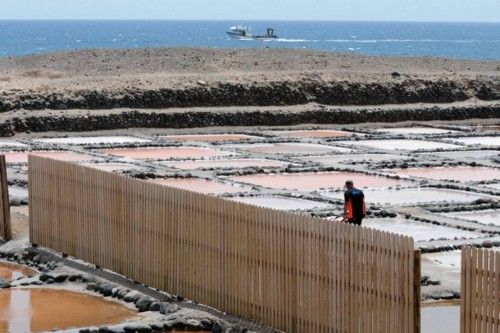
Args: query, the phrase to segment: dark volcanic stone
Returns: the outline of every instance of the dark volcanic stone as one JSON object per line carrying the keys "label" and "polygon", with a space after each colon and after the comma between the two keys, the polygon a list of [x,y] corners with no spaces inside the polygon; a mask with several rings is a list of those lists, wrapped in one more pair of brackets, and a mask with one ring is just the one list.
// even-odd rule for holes
{"label": "dark volcanic stone", "polygon": [[139,311],[140,312],[142,312],[149,311],[152,301],[151,299],[145,296],[143,296],[136,301],[135,305]]}

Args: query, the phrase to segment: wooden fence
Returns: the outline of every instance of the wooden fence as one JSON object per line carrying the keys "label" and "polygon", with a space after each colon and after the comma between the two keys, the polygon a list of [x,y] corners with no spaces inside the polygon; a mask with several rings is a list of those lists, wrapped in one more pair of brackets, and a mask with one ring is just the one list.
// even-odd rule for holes
{"label": "wooden fence", "polygon": [[0,155],[0,237],[7,241],[12,238],[11,222],[10,213],[10,207],[8,187],[5,155]]}
{"label": "wooden fence", "polygon": [[419,332],[420,258],[411,238],[305,216],[266,209],[134,179],[86,167],[30,155],[29,161],[30,237],[32,243],[43,245],[109,269],[152,286],[172,292],[230,313],[290,332]]}
{"label": "wooden fence", "polygon": [[461,333],[475,332],[494,333],[500,332],[500,251],[470,248],[465,246],[462,250],[461,277]]}

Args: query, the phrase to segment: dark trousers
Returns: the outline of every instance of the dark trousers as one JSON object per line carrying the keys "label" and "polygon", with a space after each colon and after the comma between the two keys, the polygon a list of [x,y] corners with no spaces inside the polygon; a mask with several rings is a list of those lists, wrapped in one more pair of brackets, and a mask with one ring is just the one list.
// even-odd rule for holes
{"label": "dark trousers", "polygon": [[362,220],[364,218],[351,218],[353,219],[348,219],[348,223],[356,225],[361,226]]}

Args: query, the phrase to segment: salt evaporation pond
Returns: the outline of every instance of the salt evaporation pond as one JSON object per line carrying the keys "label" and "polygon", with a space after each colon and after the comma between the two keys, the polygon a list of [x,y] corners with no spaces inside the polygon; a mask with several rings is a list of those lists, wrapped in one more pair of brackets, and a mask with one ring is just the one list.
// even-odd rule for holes
{"label": "salt evaporation pond", "polygon": [[500,179],[500,169],[484,167],[423,167],[419,168],[393,169],[384,170],[385,172],[392,173],[402,176],[407,176],[426,178],[436,180],[453,180],[465,182],[470,181],[480,181]]}
{"label": "salt evaporation pond", "polygon": [[457,131],[445,129],[428,127],[399,127],[395,128],[384,128],[375,130],[378,132],[387,133],[398,135],[427,134],[439,134],[452,133],[456,133]]}
{"label": "salt evaporation pond", "polygon": [[460,148],[460,146],[452,144],[430,141],[419,140],[399,139],[392,140],[371,140],[347,141],[342,143],[356,146],[360,146],[370,148],[389,150],[405,150],[409,151],[422,150],[445,149],[455,149]]}
{"label": "salt evaporation pond", "polygon": [[125,148],[103,149],[99,150],[99,152],[115,156],[136,159],[187,159],[192,158],[196,159],[227,156],[234,154],[232,153],[209,148],[201,147],[152,147],[150,148]]}
{"label": "salt evaporation pond", "polygon": [[357,187],[384,187],[410,184],[407,182],[380,176],[368,175],[360,173],[330,171],[332,172],[287,173],[271,174],[260,174],[239,176],[231,177],[231,180],[250,184],[279,189],[300,190],[310,191],[311,190],[318,190],[322,188],[342,188],[347,180],[352,180]]}
{"label": "salt evaporation pond", "polygon": [[326,203],[309,200],[293,198],[286,197],[270,196],[261,196],[259,197],[235,197],[230,199],[237,202],[239,202],[254,205],[262,207],[275,209],[280,210],[307,210],[316,208],[320,209],[330,207],[330,205]]}
{"label": "salt evaporation pond", "polygon": [[500,226],[500,210],[485,210],[481,211],[467,211],[447,213],[442,214],[448,217],[463,219],[476,222],[484,224],[492,224]]}
{"label": "salt evaporation pond", "polygon": [[448,140],[464,144],[469,146],[474,145],[480,145],[490,147],[500,147],[500,136],[485,136],[481,137],[472,137],[452,138],[448,138]]}
{"label": "salt evaporation pond", "polygon": [[383,231],[391,232],[407,236],[413,237],[415,241],[427,241],[440,238],[453,239],[454,237],[477,238],[481,235],[472,232],[450,227],[441,226],[413,221],[398,216],[395,218],[372,218],[364,219],[362,223],[363,226]]}
{"label": "salt evaporation pond", "polygon": [[213,160],[181,161],[177,161],[171,162],[169,161],[159,162],[163,165],[180,169],[187,170],[214,168],[236,168],[257,167],[261,168],[278,167],[283,167],[288,165],[291,163],[274,160],[262,159],[228,159],[224,160]]}
{"label": "salt evaporation pond", "polygon": [[424,156],[432,156],[456,160],[464,160],[464,159],[476,161],[483,159],[488,158],[499,155],[500,151],[496,150],[473,150],[469,151],[450,151],[440,152],[420,153],[417,155]]}
{"label": "salt evaporation pond", "polygon": [[495,183],[497,184],[489,184],[483,186],[491,189],[493,189],[500,190],[500,183]]}
{"label": "salt evaporation pond", "polygon": [[0,141],[0,146],[3,147],[27,147],[27,145],[23,143],[15,141]]}
{"label": "salt evaporation pond", "polygon": [[210,180],[198,178],[156,178],[148,181],[155,183],[168,186],[192,191],[207,194],[213,194],[234,193],[243,192],[249,190],[244,187],[238,185],[234,185]]}
{"label": "salt evaporation pond", "polygon": [[308,161],[321,164],[325,166],[332,166],[338,163],[349,161],[358,162],[366,161],[367,162],[375,162],[395,160],[399,160],[408,158],[407,156],[391,154],[347,154],[345,155],[333,155],[313,156],[299,157],[298,159],[304,161]]}
{"label": "salt evaporation pond", "polygon": [[50,138],[36,139],[32,141],[53,144],[59,144],[80,145],[103,144],[119,144],[136,143],[140,143],[151,142],[151,140],[129,136],[101,136],[91,137],[75,136],[70,137],[64,137]]}
{"label": "salt evaporation pond", "polygon": [[310,154],[320,154],[340,152],[351,152],[352,150],[347,148],[330,146],[318,144],[294,143],[273,143],[271,144],[251,144],[233,145],[229,147],[255,153],[270,154],[295,154],[299,155]]}
{"label": "salt evaporation pond", "polygon": [[185,142],[191,141],[212,142],[224,142],[237,141],[252,140],[256,140],[261,139],[261,137],[249,135],[241,134],[186,134],[184,135],[172,135],[160,136],[160,138],[165,139],[176,141]]}
{"label": "salt evaporation pond", "polygon": [[[406,188],[402,189],[367,189],[363,190],[365,195],[365,200],[370,203],[399,204],[412,204],[436,202],[452,202],[452,201],[465,203],[480,199],[495,199],[495,197],[463,191],[445,189],[431,188]],[[343,192],[333,192],[331,197],[338,199],[343,199]]]}
{"label": "salt evaporation pond", "polygon": [[421,312],[421,331],[424,333],[460,333],[460,305],[447,305],[445,306],[441,305],[433,306],[426,306],[422,307]]}
{"label": "salt evaporation pond", "polygon": [[82,154],[70,151],[25,151],[21,152],[9,152],[5,153],[6,163],[28,163],[28,155],[30,154],[43,157],[46,157],[58,160],[73,162],[80,162],[92,160],[99,159],[91,155],[86,154]]}
{"label": "salt evaporation pond", "polygon": [[0,331],[9,333],[50,331],[56,328],[61,329],[68,329],[72,327],[78,327],[99,326],[109,324],[116,324],[135,317],[136,312],[118,303],[98,297],[82,293],[65,290],[47,289],[38,288],[24,289],[11,288],[0,290]]}
{"label": "salt evaporation pond", "polygon": [[124,163],[89,163],[83,165],[96,169],[104,171],[113,172],[117,171],[138,170],[143,169],[140,167],[132,164]]}
{"label": "salt evaporation pond", "polygon": [[460,270],[461,266],[461,253],[460,249],[455,251],[438,252],[430,253],[426,253],[422,255],[427,259],[430,260],[439,265],[447,268],[448,269],[452,269],[456,271]]}
{"label": "salt evaporation pond", "polygon": [[354,133],[345,131],[337,130],[291,130],[289,131],[275,131],[268,133],[275,135],[285,137],[309,138],[323,138],[344,137],[348,137],[353,136]]}
{"label": "salt evaporation pond", "polygon": [[21,277],[28,277],[33,276],[36,272],[33,270],[27,267],[15,264],[10,263],[0,262],[0,278],[7,280],[13,280],[17,279]]}

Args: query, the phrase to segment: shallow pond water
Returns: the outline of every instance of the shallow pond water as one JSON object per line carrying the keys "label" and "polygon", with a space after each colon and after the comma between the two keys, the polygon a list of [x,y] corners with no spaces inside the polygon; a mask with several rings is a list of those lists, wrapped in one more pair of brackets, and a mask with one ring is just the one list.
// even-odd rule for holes
{"label": "shallow pond water", "polygon": [[101,136],[91,137],[74,136],[70,137],[47,138],[37,139],[33,140],[36,142],[48,143],[53,144],[65,144],[78,145],[101,144],[117,144],[134,143],[138,143],[151,142],[151,140],[129,136]]}
{"label": "shallow pond water", "polygon": [[[455,190],[431,188],[407,188],[398,190],[394,189],[368,189],[364,190],[365,198],[367,202],[372,203],[403,204],[411,204],[437,202],[450,201],[463,202],[471,202],[478,199],[483,198],[491,199],[496,197]],[[332,192],[332,198],[343,199],[343,192]]]}
{"label": "shallow pond water", "polygon": [[321,164],[325,166],[331,166],[340,163],[349,161],[359,162],[363,161],[370,162],[375,162],[395,160],[407,159],[407,156],[392,154],[347,154],[343,155],[335,155],[313,156],[307,156],[297,158],[303,161],[308,161]]}
{"label": "shallow pond water", "polygon": [[269,154],[295,154],[299,155],[310,154],[319,154],[341,152],[351,152],[352,150],[347,148],[330,146],[318,144],[294,143],[276,143],[272,144],[250,144],[232,145],[231,148],[233,148],[256,153]]}
{"label": "shallow pond water", "polygon": [[213,142],[228,142],[232,141],[253,140],[257,140],[262,138],[250,135],[240,134],[187,134],[185,135],[174,135],[160,136],[160,138],[165,139],[184,142],[190,141]]}
{"label": "shallow pond water", "polygon": [[193,158],[197,159],[233,155],[233,153],[216,150],[216,149],[200,147],[153,147],[151,148],[126,148],[104,149],[100,150],[101,153],[122,157],[137,159],[186,159]]}
{"label": "shallow pond water", "polygon": [[13,280],[17,279],[21,277],[29,277],[35,275],[36,273],[35,271],[27,267],[11,263],[1,262],[0,263],[0,278],[7,280]]}
{"label": "shallow pond water", "polygon": [[179,169],[190,170],[205,168],[235,168],[258,167],[283,167],[289,165],[289,163],[275,160],[261,159],[229,159],[225,160],[212,160],[208,161],[204,160],[194,161],[169,161],[161,162],[161,164],[171,167],[174,167]]}
{"label": "shallow pond water", "polygon": [[421,310],[421,331],[424,333],[460,333],[460,305],[450,304],[448,305],[444,305],[424,306]]}
{"label": "shallow pond water", "polygon": [[409,176],[427,178],[437,180],[453,180],[465,182],[470,181],[480,181],[500,179],[500,169],[484,167],[433,167],[427,168],[424,167],[420,168],[393,169],[383,170],[386,172],[396,174],[402,176]]}
{"label": "shallow pond water", "polygon": [[3,140],[1,141],[0,142],[0,146],[3,147],[27,147],[27,145],[23,143],[15,141],[9,141]]}
{"label": "shallow pond water", "polygon": [[383,187],[409,184],[407,182],[380,176],[367,175],[360,173],[331,171],[333,172],[288,173],[247,175],[230,178],[235,181],[279,189],[300,190],[317,190],[321,188],[343,188],[346,180],[352,180],[356,186],[363,187]]}
{"label": "shallow pond water", "polygon": [[9,152],[5,153],[6,163],[28,163],[28,154],[51,158],[58,160],[73,162],[88,161],[93,160],[98,158],[87,154],[83,154],[70,151],[35,151],[29,152]]}
{"label": "shallow pond water", "polygon": [[428,241],[431,239],[436,239],[441,238],[452,239],[455,237],[477,238],[482,235],[479,234],[455,228],[435,225],[431,224],[408,220],[403,217],[397,217],[395,218],[372,218],[364,219],[362,224],[363,226],[379,230],[386,231],[413,237],[415,241]]}
{"label": "shallow pond water", "polygon": [[258,206],[262,207],[275,209],[280,210],[305,210],[317,208],[326,208],[331,206],[327,203],[301,199],[285,197],[269,196],[262,196],[260,197],[237,197],[231,198],[231,200],[244,203]]}
{"label": "shallow pond water", "polygon": [[345,131],[337,130],[291,130],[289,131],[277,131],[269,132],[269,134],[285,137],[311,138],[322,138],[343,137],[350,137],[355,133]]}
{"label": "shallow pond water", "polygon": [[198,178],[158,178],[150,180],[150,182],[183,189],[206,194],[214,194],[231,193],[244,192],[249,190],[248,188],[238,185],[234,185],[210,180]]}
{"label": "shallow pond water", "polygon": [[461,267],[461,253],[460,249],[455,251],[437,252],[431,253],[427,253],[423,254],[423,257],[449,269],[453,269],[455,271],[459,271]]}
{"label": "shallow pond water", "polygon": [[455,160],[470,160],[477,161],[481,159],[486,159],[500,154],[500,151],[496,150],[471,150],[469,151],[452,151],[440,152],[420,153],[417,155],[424,156],[433,156]]}
{"label": "shallow pond water", "polygon": [[136,312],[118,303],[99,297],[77,292],[44,288],[21,289],[13,288],[0,290],[0,331],[12,333],[50,331],[55,328],[66,329],[73,327],[99,326],[106,324],[115,324],[134,317]]}
{"label": "shallow pond water", "polygon": [[420,150],[445,149],[455,149],[460,148],[460,146],[452,144],[431,141],[417,140],[397,139],[392,140],[367,140],[353,141],[345,142],[345,144],[356,146],[360,146],[370,148],[389,150],[405,150],[409,151]]}
{"label": "shallow pond water", "polygon": [[452,217],[478,222],[484,224],[494,224],[500,227],[500,210],[486,210],[482,211],[457,212],[447,213],[442,214],[448,217]]}
{"label": "shallow pond water", "polygon": [[84,165],[86,166],[100,170],[105,171],[112,172],[117,171],[134,170],[138,170],[143,169],[139,166],[133,165],[134,164],[122,163],[89,163]]}
{"label": "shallow pond water", "polygon": [[453,138],[449,138],[449,140],[467,145],[479,145],[491,147],[500,147],[500,136],[486,136],[482,137],[473,137]]}
{"label": "shallow pond water", "polygon": [[457,131],[451,130],[438,128],[428,127],[398,127],[396,128],[386,128],[378,129],[375,131],[380,132],[394,134],[398,135],[399,134],[403,135],[408,134],[436,134],[453,133]]}

